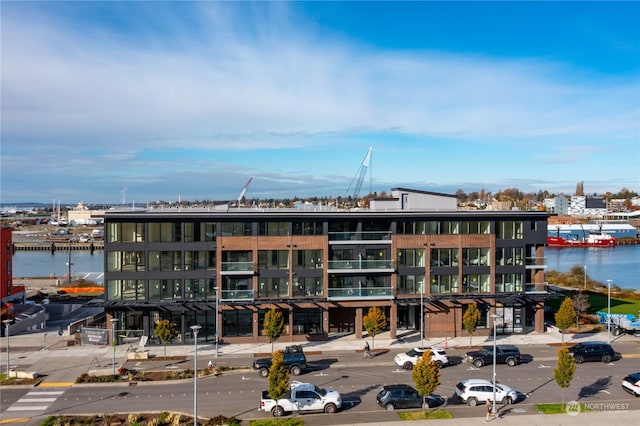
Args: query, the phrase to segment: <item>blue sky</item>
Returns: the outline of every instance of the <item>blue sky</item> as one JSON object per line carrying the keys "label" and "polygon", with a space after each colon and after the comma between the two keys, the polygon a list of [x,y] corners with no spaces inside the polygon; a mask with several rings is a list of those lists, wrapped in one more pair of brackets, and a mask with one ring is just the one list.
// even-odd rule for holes
{"label": "blue sky", "polygon": [[144,203],[156,200],[235,199],[251,176],[247,198],[344,196],[370,147],[374,149],[360,194],[402,187],[449,193],[516,188],[526,192],[572,193],[580,180],[588,194],[630,189],[640,193],[640,2],[9,2],[1,2],[1,202],[119,203]]}

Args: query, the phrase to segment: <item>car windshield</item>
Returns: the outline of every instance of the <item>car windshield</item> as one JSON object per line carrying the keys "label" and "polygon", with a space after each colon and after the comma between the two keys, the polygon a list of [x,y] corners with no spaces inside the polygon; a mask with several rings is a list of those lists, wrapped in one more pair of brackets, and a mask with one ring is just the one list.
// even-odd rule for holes
{"label": "car windshield", "polygon": [[422,356],[422,352],[415,349],[412,349],[405,354],[411,357],[420,357]]}
{"label": "car windshield", "polygon": [[491,355],[493,353],[491,348],[482,348],[478,351],[482,354],[487,355]]}
{"label": "car windshield", "polygon": [[314,386],[314,388],[315,392],[322,396],[326,396],[327,392],[327,390],[322,388],[320,388],[316,386]]}

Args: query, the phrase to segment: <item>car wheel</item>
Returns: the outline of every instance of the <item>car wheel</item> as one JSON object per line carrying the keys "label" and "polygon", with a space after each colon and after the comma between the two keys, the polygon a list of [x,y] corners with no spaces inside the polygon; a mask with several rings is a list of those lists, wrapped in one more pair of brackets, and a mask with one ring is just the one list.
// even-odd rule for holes
{"label": "car wheel", "polygon": [[472,407],[477,405],[477,399],[473,397],[471,397],[467,400],[467,404]]}
{"label": "car wheel", "polygon": [[424,410],[429,409],[431,408],[428,401],[425,401],[422,405],[422,409]]}
{"label": "car wheel", "polygon": [[438,361],[435,362],[437,367],[440,368],[442,368],[443,364],[442,362],[438,360]]}
{"label": "car wheel", "polygon": [[298,366],[293,366],[290,371],[293,375],[297,376],[301,374],[301,368]]}
{"label": "car wheel", "polygon": [[584,358],[581,356],[579,355],[575,357],[575,363],[580,364],[584,362]]}
{"label": "car wheel", "polygon": [[403,368],[406,370],[412,370],[413,368],[413,363],[412,363],[408,361],[404,363]]}
{"label": "car wheel", "polygon": [[516,360],[513,358],[508,358],[507,361],[507,365],[510,367],[512,367],[516,365]]}
{"label": "car wheel", "polygon": [[603,355],[602,360],[603,363],[610,363],[611,361],[611,356],[609,355]]}
{"label": "car wheel", "polygon": [[393,404],[392,403],[388,403],[385,405],[385,409],[388,411],[393,411],[395,408]]}
{"label": "car wheel", "polygon": [[478,368],[483,366],[483,361],[481,359],[477,359],[473,361],[473,365]]}
{"label": "car wheel", "polygon": [[509,405],[513,402],[511,398],[511,397],[506,396],[508,397],[505,397],[502,402],[503,405]]}
{"label": "car wheel", "polygon": [[613,331],[614,336],[619,336],[625,332],[622,329],[618,328],[614,329],[614,333]]}
{"label": "car wheel", "polygon": [[282,417],[285,413],[283,407],[279,406],[277,406],[272,409],[272,413],[274,417]]}
{"label": "car wheel", "polygon": [[261,368],[259,371],[261,377],[267,377],[269,372],[270,371],[266,368]]}
{"label": "car wheel", "polygon": [[331,414],[336,413],[337,409],[336,405],[332,403],[330,403],[326,405],[323,412]]}

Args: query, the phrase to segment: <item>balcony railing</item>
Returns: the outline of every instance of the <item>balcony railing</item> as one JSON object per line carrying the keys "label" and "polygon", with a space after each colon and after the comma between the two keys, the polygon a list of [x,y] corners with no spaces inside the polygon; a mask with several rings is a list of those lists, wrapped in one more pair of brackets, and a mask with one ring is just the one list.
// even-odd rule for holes
{"label": "balcony railing", "polygon": [[393,270],[393,260],[330,260],[328,263],[328,269],[335,271],[344,270],[342,271],[361,270]]}
{"label": "balcony railing", "polygon": [[244,274],[249,273],[254,273],[254,262],[221,262],[221,271],[223,274],[228,273],[226,274],[240,273]]}
{"label": "balcony railing", "polygon": [[233,301],[242,300],[240,301],[254,300],[254,290],[221,290],[221,300],[226,301]]}
{"label": "balcony railing", "polygon": [[547,292],[548,290],[548,284],[549,283],[546,282],[542,283],[526,283],[525,286],[525,292],[527,293],[531,293],[535,292],[538,293],[543,292]]}
{"label": "balcony railing", "polygon": [[330,242],[335,242],[340,243],[351,242],[374,241],[378,242],[382,241],[386,242],[391,243],[391,239],[392,233],[389,231],[372,231],[370,232],[329,232],[328,238]]}
{"label": "balcony railing", "polygon": [[373,299],[382,298],[387,299],[393,297],[392,288],[390,287],[362,287],[358,288],[328,288],[328,299]]}
{"label": "balcony railing", "polygon": [[526,269],[546,269],[547,267],[547,261],[546,257],[526,257],[525,260],[525,265]]}

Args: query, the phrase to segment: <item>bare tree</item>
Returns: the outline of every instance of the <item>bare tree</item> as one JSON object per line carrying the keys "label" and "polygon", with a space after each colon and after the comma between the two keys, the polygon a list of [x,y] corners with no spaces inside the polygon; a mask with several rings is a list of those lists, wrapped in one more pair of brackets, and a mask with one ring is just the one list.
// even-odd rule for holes
{"label": "bare tree", "polygon": [[588,311],[590,307],[588,296],[581,291],[573,297],[573,305],[576,312],[576,325],[579,329],[579,320],[582,314]]}

